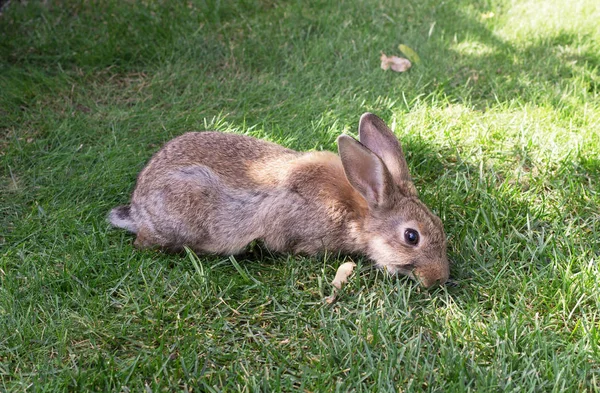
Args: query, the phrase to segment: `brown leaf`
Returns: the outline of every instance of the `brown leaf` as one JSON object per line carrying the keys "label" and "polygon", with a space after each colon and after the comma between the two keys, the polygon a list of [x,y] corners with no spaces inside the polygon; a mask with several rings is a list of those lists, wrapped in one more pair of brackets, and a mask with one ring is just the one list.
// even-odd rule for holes
{"label": "brown leaf", "polygon": [[388,57],[382,52],[380,57],[381,63],[381,69],[386,70],[391,69],[396,72],[404,72],[408,70],[412,66],[411,62],[407,59],[394,56]]}

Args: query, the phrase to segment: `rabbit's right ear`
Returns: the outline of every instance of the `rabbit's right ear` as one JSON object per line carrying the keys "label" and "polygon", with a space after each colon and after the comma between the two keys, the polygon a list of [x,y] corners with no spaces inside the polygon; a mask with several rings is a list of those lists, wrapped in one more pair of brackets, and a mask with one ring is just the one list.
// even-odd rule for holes
{"label": "rabbit's right ear", "polygon": [[342,135],[337,138],[338,150],[346,176],[351,185],[362,195],[371,207],[378,207],[386,204],[390,190],[392,180],[389,172],[379,157],[353,138],[346,135]]}
{"label": "rabbit's right ear", "polygon": [[383,120],[371,113],[364,113],[361,117],[359,124],[359,138],[361,143],[381,158],[390,173],[393,180],[405,194],[416,197],[417,193],[411,178],[406,160],[400,144],[397,138],[387,126]]}

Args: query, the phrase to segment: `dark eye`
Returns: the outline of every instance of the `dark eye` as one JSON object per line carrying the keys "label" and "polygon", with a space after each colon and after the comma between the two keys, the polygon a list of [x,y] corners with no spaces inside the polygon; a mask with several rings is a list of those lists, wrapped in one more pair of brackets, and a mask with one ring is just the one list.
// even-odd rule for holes
{"label": "dark eye", "polygon": [[419,241],[419,233],[415,230],[410,228],[405,230],[404,234],[404,238],[407,243],[413,245],[417,245]]}

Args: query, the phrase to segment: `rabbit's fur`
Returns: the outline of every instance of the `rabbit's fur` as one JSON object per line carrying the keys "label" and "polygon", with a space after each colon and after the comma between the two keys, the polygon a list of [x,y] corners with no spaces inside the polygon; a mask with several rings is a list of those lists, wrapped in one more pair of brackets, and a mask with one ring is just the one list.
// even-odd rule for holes
{"label": "rabbit's fur", "polygon": [[[176,251],[188,246],[199,253],[238,254],[253,240],[261,240],[270,251],[312,254],[327,251],[368,255],[378,265],[393,273],[402,273],[419,280],[427,287],[447,281],[449,274],[445,236],[442,223],[418,198],[399,142],[383,121],[373,114],[367,113],[360,118],[359,131],[360,142],[345,134],[338,138],[339,156],[329,152],[297,152],[272,143],[246,136],[215,132],[191,132],[173,139],[154,155],[139,175],[130,205],[116,207],[110,213],[109,220],[113,225],[136,233],[135,246],[140,248],[155,247]],[[418,233],[418,243],[412,246],[406,237],[407,229]]]}

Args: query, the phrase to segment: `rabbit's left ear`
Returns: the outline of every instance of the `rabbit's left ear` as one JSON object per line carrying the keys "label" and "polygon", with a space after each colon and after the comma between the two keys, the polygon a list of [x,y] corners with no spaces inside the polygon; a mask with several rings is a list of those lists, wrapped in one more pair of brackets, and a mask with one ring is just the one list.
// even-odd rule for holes
{"label": "rabbit's left ear", "polygon": [[389,173],[381,159],[367,148],[353,138],[347,135],[342,135],[337,138],[338,146],[338,150],[346,176],[349,182],[365,199],[371,208],[378,208],[387,206],[391,199],[391,195],[393,191],[392,184],[392,180]]}
{"label": "rabbit's left ear", "polygon": [[382,119],[371,113],[366,113],[361,116],[359,127],[359,139],[362,144],[378,156],[386,166],[395,184],[399,186],[401,191],[408,196],[412,196],[416,197],[417,193],[411,178],[406,160],[400,144],[398,140]]}

